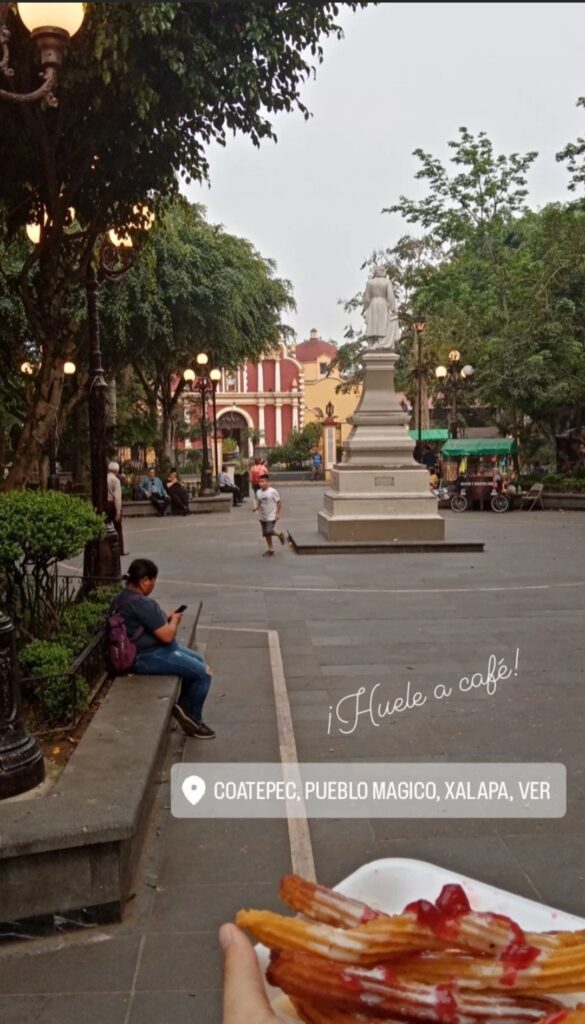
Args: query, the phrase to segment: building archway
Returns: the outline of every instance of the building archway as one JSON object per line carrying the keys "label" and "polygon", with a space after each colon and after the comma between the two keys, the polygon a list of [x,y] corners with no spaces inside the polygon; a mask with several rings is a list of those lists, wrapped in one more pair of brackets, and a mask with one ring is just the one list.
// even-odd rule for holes
{"label": "building archway", "polygon": [[218,429],[222,434],[224,439],[230,438],[236,441],[241,455],[251,457],[253,454],[253,444],[249,437],[247,440],[247,452],[243,449],[245,448],[246,432],[250,431],[254,429],[254,424],[252,419],[246,411],[235,406],[218,411],[217,420]]}

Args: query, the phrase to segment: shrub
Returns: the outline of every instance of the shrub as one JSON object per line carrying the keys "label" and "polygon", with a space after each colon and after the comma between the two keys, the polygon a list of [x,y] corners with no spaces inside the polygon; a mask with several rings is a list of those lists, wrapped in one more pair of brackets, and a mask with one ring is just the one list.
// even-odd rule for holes
{"label": "shrub", "polygon": [[14,491],[0,494],[0,574],[2,578],[4,603],[20,631],[29,635],[43,636],[58,628],[60,607],[55,594],[54,579],[59,561],[79,555],[88,541],[100,539],[105,533],[105,524],[88,502],[80,498],[52,491]]}
{"label": "shrub", "polygon": [[67,673],[74,661],[102,627],[112,597],[120,590],[115,586],[93,590],[85,599],[71,606],[62,617],[62,629],[50,640],[35,640],[23,647],[19,655],[19,664],[23,675],[39,679],[39,684],[33,687],[34,696],[41,704],[44,720],[50,725],[63,724],[70,720],[75,712],[86,710],[88,699],[88,685],[79,675],[75,679]]}
{"label": "shrub", "polygon": [[68,721],[73,713],[75,697],[74,689],[77,685],[77,710],[84,710],[87,706],[87,686],[83,680],[76,680],[68,674],[72,659],[70,647],[56,641],[36,640],[27,645],[21,652],[19,660],[22,674],[39,680],[38,684],[33,686],[33,692],[41,706],[44,720],[50,725],[62,724]]}

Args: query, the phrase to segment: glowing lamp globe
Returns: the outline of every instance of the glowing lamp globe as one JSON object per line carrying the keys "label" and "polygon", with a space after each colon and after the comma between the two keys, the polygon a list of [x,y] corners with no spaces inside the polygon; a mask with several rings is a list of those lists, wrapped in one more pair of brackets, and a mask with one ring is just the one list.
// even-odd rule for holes
{"label": "glowing lamp globe", "polygon": [[80,28],[84,19],[84,7],[82,3],[38,3],[18,3],[18,12],[26,28],[33,34],[49,30],[57,30],[64,33],[69,37],[73,36]]}
{"label": "glowing lamp globe", "polygon": [[26,361],[21,364],[20,370],[23,375],[30,376],[34,374],[34,368],[31,362]]}
{"label": "glowing lamp globe", "polygon": [[435,376],[439,379],[444,379],[447,375],[447,368],[444,366],[438,366],[435,370]]}
{"label": "glowing lamp globe", "polygon": [[32,244],[37,245],[40,243],[41,233],[41,225],[32,223],[26,226],[26,233],[27,237]]}
{"label": "glowing lamp globe", "polygon": [[201,366],[204,366],[208,364],[209,358],[206,353],[199,353],[196,358],[197,364]]}
{"label": "glowing lamp globe", "polygon": [[133,244],[131,237],[127,234],[119,234],[115,229],[110,229],[108,232],[108,238],[112,245],[113,245],[117,248],[125,247],[132,248]]}
{"label": "glowing lamp globe", "polygon": [[474,372],[474,368],[470,364],[466,364],[463,368],[462,371],[462,375],[467,378],[472,376]]}
{"label": "glowing lamp globe", "polygon": [[155,215],[146,205],[140,206],[136,204],[133,208],[133,212],[137,217],[141,217],[143,221],[142,230],[149,231],[152,227],[155,220]]}
{"label": "glowing lamp globe", "polygon": [[221,379],[221,371],[218,369],[212,369],[209,374],[210,378],[213,382],[219,382]]}
{"label": "glowing lamp globe", "polygon": [[449,352],[449,356],[448,357],[450,362],[454,363],[460,361],[460,353],[459,351],[454,349]]}
{"label": "glowing lamp globe", "polygon": [[63,369],[65,375],[70,376],[76,373],[76,364],[71,361],[65,361]]}
{"label": "glowing lamp globe", "polygon": [[183,377],[186,382],[193,382],[195,379],[195,371],[192,369],[186,369],[183,374]]}

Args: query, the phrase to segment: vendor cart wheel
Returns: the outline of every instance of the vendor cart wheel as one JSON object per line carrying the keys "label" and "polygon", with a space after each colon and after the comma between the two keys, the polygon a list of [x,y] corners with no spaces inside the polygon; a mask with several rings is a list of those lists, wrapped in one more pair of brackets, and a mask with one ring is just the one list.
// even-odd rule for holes
{"label": "vendor cart wheel", "polygon": [[508,511],[510,507],[510,499],[506,495],[498,494],[491,497],[491,508],[493,512],[503,513]]}
{"label": "vendor cart wheel", "polygon": [[467,497],[462,494],[455,495],[451,498],[450,505],[451,509],[456,512],[465,512],[469,506],[469,502]]}

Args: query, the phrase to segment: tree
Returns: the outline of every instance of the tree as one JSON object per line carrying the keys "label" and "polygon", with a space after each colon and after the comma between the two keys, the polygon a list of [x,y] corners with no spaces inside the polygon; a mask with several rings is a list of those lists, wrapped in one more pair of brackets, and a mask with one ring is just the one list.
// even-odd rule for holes
{"label": "tree", "polygon": [[260,256],[250,243],[206,222],[203,209],[179,199],[154,229],[150,247],[122,285],[110,291],[104,304],[104,323],[113,365],[130,362],[140,383],[153,421],[159,412],[161,425],[157,455],[164,473],[172,462],[179,400],[185,389],[183,370],[194,365],[197,352],[206,352],[216,367],[234,368],[267,352],[287,329],[282,323],[283,311],[294,306],[290,283],[274,276],[274,264]]}
{"label": "tree", "polygon": [[[30,410],[22,430],[8,487],[22,486],[55,420],[61,400],[62,364],[79,346],[85,314],[81,295],[71,296],[83,283],[99,236],[109,228],[141,228],[145,226],[144,203],[158,210],[166,199],[178,191],[178,175],[199,180],[207,175],[205,147],[212,139],[223,144],[229,132],[243,131],[255,143],[275,137],[270,118],[275,113],[297,109],[310,116],[299,95],[304,81],[322,59],[321,39],[342,33],[335,21],[339,4],[236,2],[87,4],[85,24],[71,42],[58,87],[59,106],[51,109],[21,104],[1,104],[0,165],[12,171],[1,179],[0,198],[9,232],[20,231],[31,219],[42,225],[40,244],[32,249],[10,284],[22,296],[31,339],[42,356]],[[15,13],[9,19],[12,64],[18,69],[29,69],[31,42]],[[21,77],[14,82],[17,90],[31,85]],[[365,3],[352,2],[345,5],[355,9]]]}
{"label": "tree", "polygon": [[[585,185],[585,138],[579,136],[575,143],[568,143],[560,152],[556,154],[556,160],[560,162],[566,162],[570,177],[570,181],[568,185],[569,190],[574,192],[578,190],[581,186]],[[579,97],[577,101],[577,106],[585,107],[585,97]]]}

